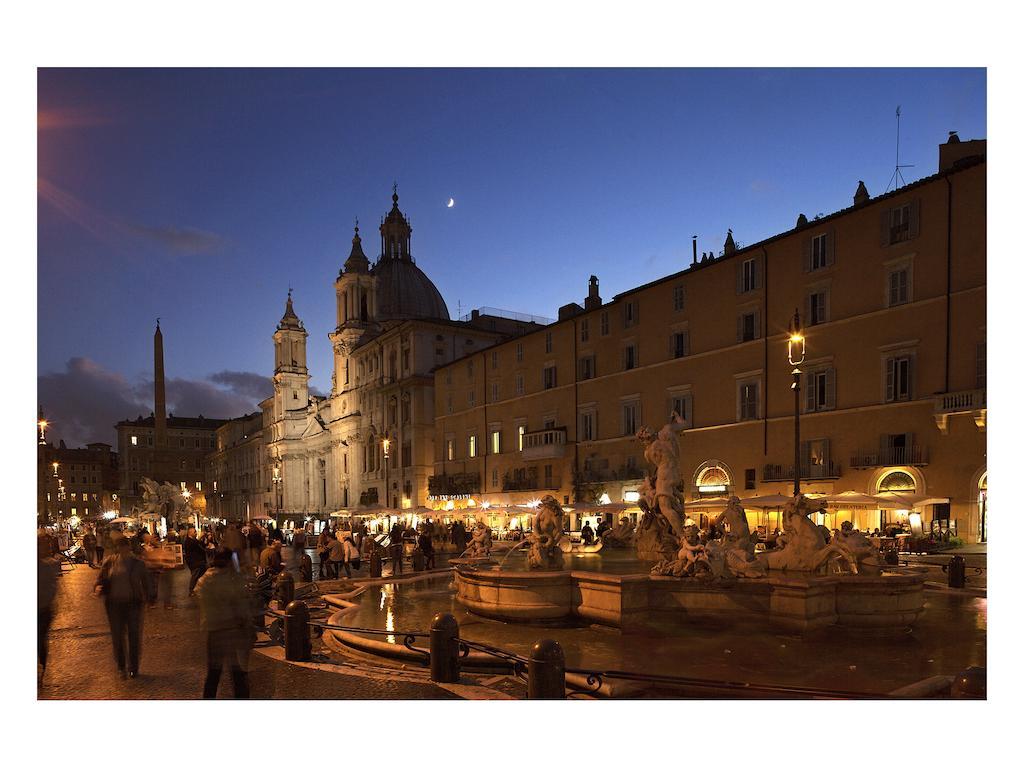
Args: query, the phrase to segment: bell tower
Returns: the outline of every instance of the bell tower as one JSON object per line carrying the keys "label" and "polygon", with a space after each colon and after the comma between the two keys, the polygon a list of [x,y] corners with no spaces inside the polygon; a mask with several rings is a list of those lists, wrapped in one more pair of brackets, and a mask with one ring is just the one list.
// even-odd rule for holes
{"label": "bell tower", "polygon": [[397,182],[393,187],[393,207],[382,221],[380,227],[382,259],[395,259],[412,261],[411,252],[411,227],[407,219],[398,207]]}
{"label": "bell tower", "polygon": [[285,312],[273,336],[275,348],[274,389],[274,414],[275,420],[283,418],[287,411],[307,408],[308,402],[308,374],[306,354],[306,341],[308,334],[294,311],[291,293],[289,289]]}
{"label": "bell tower", "polygon": [[334,352],[334,370],[332,378],[332,394],[339,394],[355,384],[355,372],[350,365],[350,354],[368,334],[374,334],[376,327],[376,279],[371,271],[370,263],[363,251],[357,218],[350,253],[335,281],[337,327],[329,336]]}

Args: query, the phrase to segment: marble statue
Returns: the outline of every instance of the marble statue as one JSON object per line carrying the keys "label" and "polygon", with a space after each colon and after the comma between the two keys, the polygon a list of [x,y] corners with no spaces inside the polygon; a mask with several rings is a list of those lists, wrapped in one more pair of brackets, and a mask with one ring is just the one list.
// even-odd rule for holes
{"label": "marble statue", "polygon": [[631,518],[627,516],[623,516],[619,520],[612,528],[604,532],[601,538],[604,544],[611,547],[627,547],[632,544],[635,532],[635,527]]}
{"label": "marble statue", "polygon": [[477,557],[489,557],[492,545],[491,529],[482,521],[478,521],[472,531],[471,538],[469,545],[462,555],[463,558],[468,557],[472,558]]}
{"label": "marble statue", "polygon": [[680,472],[680,451],[678,441],[678,434],[683,431],[684,423],[678,413],[673,410],[669,423],[665,424],[655,435],[646,427],[641,427],[636,436],[643,447],[645,459],[657,469],[654,478],[654,503],[651,508],[662,515],[669,523],[672,533],[677,537],[681,535],[683,530],[682,500],[679,494],[679,488],[682,480]]}
{"label": "marble statue", "polygon": [[659,561],[674,558],[679,547],[678,536],[672,533],[670,522],[662,515],[658,514],[655,508],[656,500],[655,489],[649,478],[645,478],[640,487],[638,505],[643,512],[643,515],[633,537],[633,542],[637,557],[642,560]]}
{"label": "marble statue", "polygon": [[531,570],[560,570],[563,566],[562,549],[558,546],[564,535],[564,510],[553,496],[545,495],[540,502],[533,525],[533,529],[529,536],[530,548],[528,554],[528,565]]}
{"label": "marble statue", "polygon": [[852,572],[856,570],[856,562],[847,551],[833,542],[827,544],[820,527],[808,519],[808,514],[824,510],[824,502],[812,500],[801,494],[787,504],[783,513],[783,533],[779,536],[777,549],[761,553],[758,557],[769,570],[785,570],[817,572],[835,558],[846,562]]}
{"label": "marble statue", "polygon": [[853,567],[853,572],[870,575],[878,575],[881,571],[881,565],[878,548],[860,531],[853,530],[853,524],[849,521],[844,521],[834,541],[835,546],[847,554],[848,561]]}
{"label": "marble statue", "polygon": [[760,578],[766,576],[766,564],[754,556],[754,542],[751,538],[745,514],[738,498],[734,496],[729,501],[727,508],[715,519],[714,526],[724,532],[722,537],[700,545],[696,526],[687,526],[685,536],[674,559],[664,560],[652,569],[652,574],[682,577],[690,576],[705,579]]}
{"label": "marble statue", "polygon": [[180,488],[168,482],[161,484],[149,478],[143,477],[140,481],[140,486],[142,493],[142,513],[166,518],[168,527],[172,527],[181,513],[186,513],[188,509],[188,504],[181,492]]}

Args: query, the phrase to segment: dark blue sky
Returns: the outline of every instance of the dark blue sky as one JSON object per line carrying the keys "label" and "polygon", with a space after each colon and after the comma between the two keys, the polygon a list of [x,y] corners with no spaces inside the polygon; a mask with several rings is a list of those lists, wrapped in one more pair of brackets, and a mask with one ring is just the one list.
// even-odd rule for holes
{"label": "dark blue sky", "polygon": [[445,297],[452,315],[485,305],[552,317],[560,304],[583,299],[589,274],[599,275],[603,297],[680,269],[690,260],[690,235],[699,235],[699,250],[719,250],[729,226],[742,245],[792,227],[798,213],[827,213],[850,204],[859,178],[873,195],[884,191],[894,166],[896,104],[902,105],[902,159],[906,181],[936,172],[937,146],[953,128],[965,139],[986,137],[985,70],[41,70],[39,76],[39,398],[72,442],[104,436],[109,413],[53,402],[72,386],[113,387],[109,412],[146,405],[154,317],[163,318],[168,376],[178,378],[178,409],[207,407],[207,415],[238,415],[256,395],[245,373],[271,374],[272,334],[291,284],[297,311],[310,333],[309,356],[314,387],[329,389],[330,353],[326,335],[335,323],[333,281],[349,250],[353,221],[358,215],[370,259],[377,254],[376,228],[397,179],[403,210],[413,222],[413,255]]}

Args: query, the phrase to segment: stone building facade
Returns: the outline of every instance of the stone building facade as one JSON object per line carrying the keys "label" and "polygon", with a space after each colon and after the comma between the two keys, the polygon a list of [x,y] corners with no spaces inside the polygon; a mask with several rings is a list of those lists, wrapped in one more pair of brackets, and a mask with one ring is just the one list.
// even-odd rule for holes
{"label": "stone building facade", "polygon": [[[940,148],[939,173],[872,199],[861,183],[851,207],[811,221],[801,214],[794,228],[747,247],[737,247],[730,232],[721,255],[706,255],[683,270],[601,302],[595,277],[584,305],[564,306],[557,323],[444,364],[435,372],[434,478],[456,477],[475,489],[473,504],[527,503],[548,492],[565,502],[635,500],[645,466],[635,435],[642,424],[658,429],[676,409],[688,424],[681,440],[686,499],[731,494],[791,493],[794,470],[794,399],[787,350],[788,329],[797,308],[804,324],[808,358],[802,367],[800,464],[804,490],[824,492],[902,490],[950,500],[924,509],[924,524],[947,520],[969,541],[985,539],[988,516],[986,454],[986,170],[984,141],[961,142],[954,136]],[[857,519],[858,525],[874,527],[886,519]]]}
{"label": "stone building facade", "polygon": [[295,312],[291,295],[273,337],[275,354],[272,397],[260,404],[265,416],[262,437],[272,489],[272,506],[275,516],[320,517],[361,506],[408,508],[427,504],[428,481],[434,470],[434,368],[538,326],[530,321],[475,312],[463,320],[452,320],[441,294],[411,256],[411,226],[399,207],[396,189],[392,207],[380,224],[380,254],[372,264],[365,254],[357,224],[350,252],[334,283],[337,323],[330,336],[334,359],[330,393],[323,397],[309,394],[306,354],[307,332]]}

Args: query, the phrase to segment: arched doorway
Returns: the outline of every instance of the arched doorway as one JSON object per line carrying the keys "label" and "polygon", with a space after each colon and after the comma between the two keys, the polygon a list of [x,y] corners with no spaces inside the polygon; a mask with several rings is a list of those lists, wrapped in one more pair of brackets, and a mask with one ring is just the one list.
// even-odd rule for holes
{"label": "arched doorway", "polygon": [[983,543],[987,543],[987,470],[982,475],[978,483],[979,532],[979,542]]}
{"label": "arched doorway", "polygon": [[[914,495],[918,490],[918,483],[913,475],[902,469],[893,469],[880,476],[878,480],[876,492],[900,492]],[[884,533],[887,528],[893,524],[904,525],[908,524],[912,510],[879,510],[879,529]]]}

